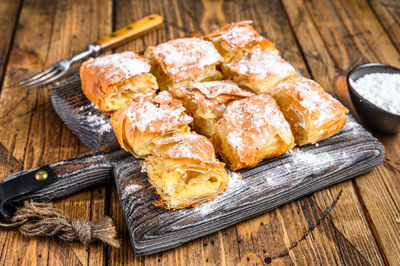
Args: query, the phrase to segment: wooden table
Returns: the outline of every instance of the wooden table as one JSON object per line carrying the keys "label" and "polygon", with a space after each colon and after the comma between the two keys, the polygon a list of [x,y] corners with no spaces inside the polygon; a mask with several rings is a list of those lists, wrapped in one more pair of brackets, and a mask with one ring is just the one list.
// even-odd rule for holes
{"label": "wooden table", "polygon": [[[35,167],[71,157],[86,152],[87,148],[69,131],[51,108],[48,88],[30,89],[9,87],[15,82],[42,70],[58,60],[72,55],[85,48],[87,44],[120,27],[151,13],[161,14],[166,20],[161,29],[115,50],[142,51],[148,46],[195,32],[207,32],[228,22],[252,19],[256,29],[274,41],[287,59],[307,76],[313,78],[353,110],[348,96],[345,78],[350,69],[358,64],[369,62],[381,62],[400,67],[400,1],[394,0],[309,0],[275,0],[217,1],[151,0],[147,1],[79,0],[1,0],[0,5],[0,77],[2,89],[0,96],[0,178],[12,172]],[[169,251],[144,257],[135,257],[130,245],[115,189],[111,187],[100,187],[59,201],[55,204],[73,217],[83,217],[97,222],[105,215],[110,215],[116,223],[122,245],[121,249],[110,248],[99,243],[86,247],[78,243],[65,243],[56,239],[27,239],[15,231],[0,231],[0,265],[31,264],[99,265],[106,264],[162,264],[166,265],[185,264],[221,264],[226,265],[247,264],[355,264],[359,265],[400,264],[400,137],[376,135],[384,143],[387,153],[382,166],[365,175],[323,190],[267,213]]]}

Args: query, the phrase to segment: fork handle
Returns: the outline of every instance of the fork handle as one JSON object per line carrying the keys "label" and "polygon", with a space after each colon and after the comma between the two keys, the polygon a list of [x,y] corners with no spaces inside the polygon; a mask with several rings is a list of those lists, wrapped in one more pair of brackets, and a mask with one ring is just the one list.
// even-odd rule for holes
{"label": "fork handle", "polygon": [[115,47],[132,39],[132,38],[136,38],[141,36],[156,28],[161,25],[163,21],[162,17],[156,14],[152,14],[130,24],[102,38],[95,43],[100,45],[102,51]]}

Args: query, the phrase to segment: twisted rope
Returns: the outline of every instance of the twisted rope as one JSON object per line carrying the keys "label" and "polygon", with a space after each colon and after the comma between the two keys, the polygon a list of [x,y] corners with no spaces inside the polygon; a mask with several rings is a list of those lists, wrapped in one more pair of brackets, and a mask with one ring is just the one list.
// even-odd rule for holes
{"label": "twisted rope", "polygon": [[25,201],[23,207],[18,208],[11,222],[17,222],[29,219],[17,229],[26,237],[57,237],[65,241],[80,241],[84,244],[87,245],[97,240],[99,240],[113,247],[119,247],[120,245],[115,227],[111,218],[107,216],[105,216],[104,220],[98,223],[94,223],[86,219],[79,219],[71,218],[64,212],[54,207],[54,203],[44,202]]}

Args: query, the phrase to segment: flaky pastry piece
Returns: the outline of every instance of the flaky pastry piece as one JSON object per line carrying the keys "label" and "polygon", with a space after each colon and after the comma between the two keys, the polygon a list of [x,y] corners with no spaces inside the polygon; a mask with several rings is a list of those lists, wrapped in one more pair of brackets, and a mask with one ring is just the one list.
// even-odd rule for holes
{"label": "flaky pastry piece", "polygon": [[158,84],[156,79],[150,72],[151,67],[149,61],[143,57],[133,52],[122,52],[89,59],[82,64],[80,68],[80,74],[83,91],[87,98],[92,102],[103,112],[108,115],[117,110],[128,100],[135,97],[139,93],[155,92],[158,88]]}
{"label": "flaky pastry piece", "polygon": [[312,80],[305,78],[298,78],[287,81],[281,84],[274,90],[273,95],[285,117],[291,126],[292,131],[297,145],[313,144],[321,140],[329,137],[339,132],[346,123],[346,114],[350,111],[333,97],[325,91],[319,84]]}
{"label": "flaky pastry piece", "polygon": [[170,209],[176,209],[196,206],[204,202],[212,200],[219,194],[225,191],[229,181],[229,177],[225,169],[225,165],[216,159],[214,149],[212,143],[205,137],[192,132],[171,137],[157,142],[157,147],[152,150],[151,155],[146,158],[144,164],[148,175],[148,179],[159,195],[161,199],[154,205]]}
{"label": "flaky pastry piece", "polygon": [[235,170],[255,165],[264,159],[281,155],[290,149],[294,146],[294,139],[289,124],[285,119],[276,102],[272,97],[266,94],[253,96],[233,102],[227,106],[221,119],[217,122],[212,139],[215,149],[221,156],[231,170]]}
{"label": "flaky pastry piece", "polygon": [[151,72],[157,77],[161,89],[164,90],[174,87],[179,87],[187,85],[194,82],[214,80],[222,79],[222,74],[216,69],[216,65],[222,60],[222,58],[211,42],[203,40],[194,36],[193,38],[182,38],[169,41],[156,46],[147,48],[145,55],[150,61],[152,66]]}
{"label": "flaky pastry piece", "polygon": [[263,51],[272,50],[276,50],[274,43],[267,39],[261,36],[251,25],[252,21],[248,20],[224,25],[220,28],[204,36],[204,38],[212,42],[218,51],[224,58],[224,62],[228,62],[233,56],[243,55],[244,51],[248,51],[257,46]]}
{"label": "flaky pastry piece", "polygon": [[180,101],[173,98],[167,91],[163,91],[150,100],[131,100],[126,102],[124,106],[112,114],[110,122],[116,136],[122,148],[130,152],[137,157],[143,157],[150,154],[150,151],[156,146],[155,142],[165,138],[173,136],[177,134],[190,132],[189,124],[194,120],[185,113],[185,109]]}
{"label": "flaky pastry piece", "polygon": [[271,93],[278,84],[290,78],[297,77],[298,75],[293,67],[280,56],[279,52],[274,50],[264,51],[256,47],[242,56],[235,57],[228,63],[222,65],[222,70],[226,78],[230,79],[236,82],[241,86],[258,94],[267,93]]}
{"label": "flaky pastry piece", "polygon": [[231,81],[227,80],[220,81],[198,82],[186,87],[173,88],[171,91],[172,95],[182,101],[187,111],[194,119],[194,127],[197,132],[206,136],[209,137],[214,133],[214,127],[217,121],[221,118],[226,106],[232,101],[239,100],[254,95],[253,93],[241,89],[238,85]]}

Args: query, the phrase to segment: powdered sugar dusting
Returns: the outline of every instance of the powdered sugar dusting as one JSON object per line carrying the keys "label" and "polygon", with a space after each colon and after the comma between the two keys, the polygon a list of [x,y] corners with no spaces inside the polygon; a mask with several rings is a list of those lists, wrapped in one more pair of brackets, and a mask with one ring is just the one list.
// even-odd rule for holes
{"label": "powdered sugar dusting", "polygon": [[311,168],[311,171],[327,167],[329,167],[329,165],[333,165],[335,162],[335,158],[328,153],[323,153],[313,154],[312,152],[304,151],[298,148],[295,148],[287,152],[290,156],[292,163],[287,164],[286,166],[288,167],[301,165],[306,168]]}
{"label": "powdered sugar dusting", "polygon": [[[189,101],[206,109],[212,109],[217,107],[218,105],[230,102],[230,101],[245,98],[254,95],[253,93],[246,91],[242,89],[235,83],[229,80],[223,80],[221,81],[197,82],[188,87],[172,88],[171,91],[175,96],[184,98]],[[198,108],[191,108],[193,112],[199,111]],[[223,109],[226,106],[222,106]]]}
{"label": "powdered sugar dusting", "polygon": [[122,199],[123,200],[130,196],[132,196],[132,194],[144,188],[140,185],[133,183],[124,187],[121,197]]}
{"label": "powdered sugar dusting", "polygon": [[172,40],[154,47],[149,48],[148,52],[160,58],[163,63],[164,63],[165,69],[168,73],[176,76],[178,82],[190,78],[191,69],[202,69],[207,66],[215,64],[222,60],[222,58],[217,51],[211,42],[206,41],[198,38],[182,38],[178,39]]}
{"label": "powdered sugar dusting", "polygon": [[95,131],[99,133],[99,134],[103,134],[107,132],[111,131],[111,126],[108,120],[105,120],[103,115],[90,112],[89,112],[87,116],[84,116],[84,120],[83,120],[85,124],[86,125],[97,130]]}
{"label": "powdered sugar dusting", "polygon": [[171,95],[167,91],[163,91],[150,101],[134,102],[132,104],[127,112],[127,118],[129,122],[131,122],[132,127],[136,127],[143,132],[166,132],[180,125],[191,123],[193,119],[185,113],[185,109],[181,103],[177,100],[173,99]]}
{"label": "powdered sugar dusting", "polygon": [[345,113],[347,112],[347,109],[337,100],[329,94],[325,92],[319,84],[312,80],[305,78],[297,78],[297,79],[282,83],[277,89],[282,88],[286,89],[291,90],[291,94],[296,95],[300,105],[304,107],[306,112],[312,117],[311,121],[316,128],[321,128],[326,121],[330,121],[336,117],[340,112]]}
{"label": "powdered sugar dusting", "polygon": [[236,72],[242,75],[254,75],[261,79],[268,77],[269,75],[274,74],[282,76],[287,76],[296,73],[295,69],[289,63],[282,59],[278,52],[273,50],[265,52],[258,48],[254,48],[248,53],[236,60],[228,64],[227,63],[227,67]]}
{"label": "powdered sugar dusting", "polygon": [[289,125],[280,111],[275,101],[271,96],[265,94],[263,95],[257,95],[231,103],[226,109],[222,119],[217,123],[224,123],[227,128],[228,133],[227,138],[228,143],[234,147],[238,152],[239,158],[243,152],[250,152],[249,147],[256,149],[262,148],[270,138],[272,134],[278,134],[288,143],[292,142],[292,136]]}
{"label": "powdered sugar dusting", "polygon": [[210,99],[216,98],[218,96],[224,94],[230,94],[248,97],[254,95],[253,93],[246,91],[242,89],[235,83],[229,80],[223,80],[219,81],[199,82],[197,82],[191,85],[191,88],[193,88],[197,89],[206,97]]}
{"label": "powdered sugar dusting", "polygon": [[229,182],[226,191],[222,194],[219,195],[212,201],[204,203],[201,205],[193,208],[193,211],[198,213],[204,216],[218,209],[223,207],[226,203],[224,200],[225,199],[225,195],[229,195],[231,193],[235,191],[239,188],[245,189],[248,185],[244,179],[243,181],[241,174],[233,171],[227,170],[227,172],[229,176]]}
{"label": "powdered sugar dusting", "polygon": [[344,131],[349,131],[351,130],[353,135],[356,136],[367,133],[370,134],[367,130],[366,132],[361,125],[357,122],[353,116],[349,115],[347,115],[347,119],[346,123],[342,129]]}
{"label": "powdered sugar dusting", "polygon": [[141,173],[147,173],[147,169],[146,162],[144,159],[141,163]]}
{"label": "powdered sugar dusting", "polygon": [[[98,109],[93,103],[89,103],[91,104],[81,106],[81,107],[77,108],[77,112],[79,116],[79,124],[85,127],[87,127],[91,130],[97,134],[103,134],[111,131],[111,126],[109,122],[109,118],[98,110]],[[90,110],[92,111],[87,111]]]}
{"label": "powdered sugar dusting", "polygon": [[144,57],[140,56],[133,52],[125,51],[127,52],[118,53],[107,55],[101,56],[96,58],[92,58],[86,61],[87,67],[97,67],[99,72],[99,76],[103,76],[107,79],[112,79],[114,75],[121,75],[122,73],[124,79],[128,79],[136,75],[149,72],[151,67],[148,61]]}
{"label": "powdered sugar dusting", "polygon": [[213,41],[223,40],[232,48],[242,48],[251,42],[262,41],[263,38],[249,25],[253,21],[241,21],[243,22],[234,23],[227,25],[216,31],[206,36]]}
{"label": "powdered sugar dusting", "polygon": [[157,154],[160,150],[165,155],[170,158],[186,158],[199,160],[205,163],[219,163],[216,158],[214,149],[212,144],[210,140],[203,136],[193,132],[191,133],[183,134],[179,134],[172,137],[155,142],[159,148],[154,149],[153,153]]}
{"label": "powdered sugar dusting", "polygon": [[370,73],[372,74],[367,74],[361,77],[356,80],[350,79],[350,83],[353,88],[363,97],[367,100],[386,111],[390,112],[394,114],[400,115],[400,74],[392,73]]}

